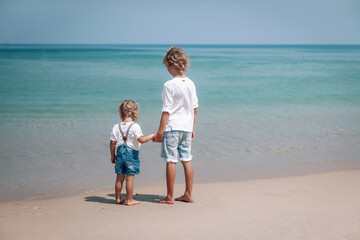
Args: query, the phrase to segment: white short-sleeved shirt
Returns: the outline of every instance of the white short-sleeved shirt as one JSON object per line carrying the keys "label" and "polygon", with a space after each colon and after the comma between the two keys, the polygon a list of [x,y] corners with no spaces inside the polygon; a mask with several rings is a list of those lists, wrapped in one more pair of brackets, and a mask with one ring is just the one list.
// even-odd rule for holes
{"label": "white short-sleeved shirt", "polygon": [[[126,144],[127,144],[127,146],[135,150],[139,150],[141,146],[140,142],[138,140],[139,137],[143,136],[143,134],[141,130],[140,125],[136,123],[134,123],[129,132]],[[113,128],[111,133],[110,140],[112,141],[116,141],[115,149],[117,149],[120,145],[124,143],[122,136],[119,129],[118,124],[115,124]],[[125,122],[127,123],[122,122],[120,125],[125,136],[128,129],[128,128],[132,122]]]}
{"label": "white short-sleeved shirt", "polygon": [[194,109],[198,107],[198,99],[196,93],[196,89],[195,85],[191,79],[186,77],[184,78],[174,78],[166,82],[163,86],[162,96],[163,104],[162,111],[170,113],[169,119],[166,126],[165,131],[178,130],[188,132],[193,132],[194,114]]}

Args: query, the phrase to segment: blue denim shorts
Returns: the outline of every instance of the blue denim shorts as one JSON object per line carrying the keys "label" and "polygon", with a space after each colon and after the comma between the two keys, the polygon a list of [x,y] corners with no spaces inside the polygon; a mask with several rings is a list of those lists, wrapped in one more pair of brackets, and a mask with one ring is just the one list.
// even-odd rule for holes
{"label": "blue denim shorts", "polygon": [[123,175],[123,174],[128,175],[138,175],[140,172],[140,168],[139,151],[133,149],[129,147],[125,144],[121,144],[117,151],[115,165],[115,173]]}
{"label": "blue denim shorts", "polygon": [[163,134],[163,138],[161,150],[161,157],[166,159],[167,162],[178,162],[178,158],[181,161],[191,161],[192,159],[191,150],[192,134],[191,132],[177,131],[170,131]]}

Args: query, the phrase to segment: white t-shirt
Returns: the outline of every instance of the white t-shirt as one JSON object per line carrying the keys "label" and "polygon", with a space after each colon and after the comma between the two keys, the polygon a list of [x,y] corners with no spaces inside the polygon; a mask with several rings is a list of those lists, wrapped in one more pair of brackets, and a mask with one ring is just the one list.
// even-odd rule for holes
{"label": "white t-shirt", "polygon": [[178,130],[188,132],[193,132],[194,114],[194,109],[198,107],[198,99],[196,93],[196,88],[192,80],[186,77],[184,78],[174,78],[166,82],[163,86],[162,96],[163,104],[162,111],[170,113],[169,119],[166,126],[165,131]]}
{"label": "white t-shirt", "polygon": [[[128,137],[126,142],[127,146],[135,150],[139,150],[141,145],[139,141],[138,140],[139,137],[143,136],[143,134],[141,130],[140,125],[136,123],[134,123],[129,132]],[[115,150],[122,144],[124,143],[122,136],[119,129],[118,124],[117,124],[113,126],[112,132],[110,138],[111,141],[116,141]],[[122,122],[120,125],[125,136],[128,129],[128,128],[132,122],[125,122],[127,123]]]}

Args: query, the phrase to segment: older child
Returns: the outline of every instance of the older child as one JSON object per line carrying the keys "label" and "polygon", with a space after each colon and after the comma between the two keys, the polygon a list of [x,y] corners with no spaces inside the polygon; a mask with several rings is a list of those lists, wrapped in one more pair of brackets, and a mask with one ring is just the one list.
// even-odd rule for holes
{"label": "older child", "polygon": [[174,186],[176,171],[176,163],[180,160],[184,168],[186,186],[184,195],[175,199],[176,201],[194,202],[192,195],[193,175],[191,148],[191,142],[195,135],[195,127],[197,115],[198,101],[195,85],[192,80],[185,76],[185,72],[188,70],[190,62],[186,53],[180,47],[171,47],[163,57],[163,62],[166,66],[168,71],[174,78],[166,82],[163,87],[162,96],[163,103],[161,120],[158,131],[153,140],[155,142],[162,142],[161,152],[161,157],[165,158],[167,163],[166,168],[167,196],[158,203],[174,204]]}
{"label": "older child", "polygon": [[[140,172],[140,161],[138,156],[141,143],[146,143],[154,137],[154,134],[143,136],[140,125],[133,122],[139,118],[139,109],[138,104],[131,100],[126,100],[119,106],[119,111],[122,121],[121,123],[114,125],[110,138],[110,147],[111,161],[115,166],[115,171],[117,175],[115,187],[115,195],[117,204],[123,203],[130,205],[135,205],[140,203],[132,198],[133,192],[134,175],[138,175]],[[126,190],[127,196],[125,200],[121,200],[121,191],[123,183],[126,178]]]}

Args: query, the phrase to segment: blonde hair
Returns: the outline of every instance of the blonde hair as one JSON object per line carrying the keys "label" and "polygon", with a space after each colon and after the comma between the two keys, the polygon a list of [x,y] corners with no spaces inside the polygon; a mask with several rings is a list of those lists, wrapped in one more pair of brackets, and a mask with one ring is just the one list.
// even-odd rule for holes
{"label": "blonde hair", "polygon": [[188,56],[181,48],[176,46],[172,46],[166,53],[163,57],[163,62],[165,65],[174,67],[177,70],[182,73],[184,73],[189,69],[190,65],[190,61]]}
{"label": "blonde hair", "polygon": [[129,117],[133,119],[133,121],[137,120],[140,116],[140,109],[137,103],[131,100],[125,100],[120,104],[119,108],[119,112],[122,119],[124,119],[127,117]]}

